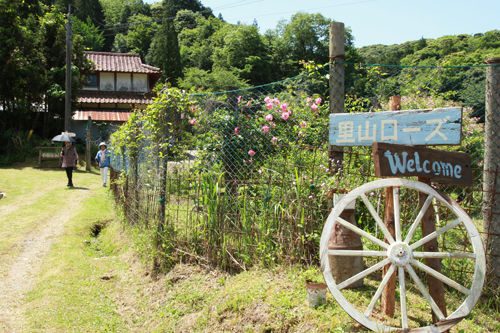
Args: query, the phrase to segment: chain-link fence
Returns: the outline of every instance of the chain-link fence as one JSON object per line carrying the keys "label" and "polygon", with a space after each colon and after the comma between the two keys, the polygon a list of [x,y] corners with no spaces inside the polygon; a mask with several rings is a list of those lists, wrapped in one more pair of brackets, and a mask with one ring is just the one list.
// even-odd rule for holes
{"label": "chain-link fence", "polygon": [[[194,260],[202,264],[215,265],[230,271],[242,270],[257,264],[269,265],[275,263],[318,263],[319,242],[323,226],[331,210],[333,195],[344,193],[374,179],[374,170],[370,147],[343,148],[330,146],[328,142],[328,115],[335,109],[342,109],[346,112],[373,112],[387,110],[390,96],[401,96],[401,110],[463,107],[462,142],[461,146],[441,146],[435,148],[471,154],[474,183],[472,187],[432,184],[460,203],[483,234],[489,259],[498,263],[498,199],[500,188],[497,184],[498,162],[493,160],[491,168],[483,166],[488,161],[484,151],[487,145],[499,145],[498,131],[491,127],[485,131],[485,94],[487,83],[498,101],[499,90],[495,75],[486,81],[488,66],[436,67],[413,67],[342,64],[342,80],[337,74],[338,66],[321,66],[300,76],[267,85],[240,90],[232,88],[220,93],[189,95],[194,115],[189,119],[181,114],[178,119],[183,128],[174,135],[168,120],[167,129],[159,142],[148,139],[150,129],[140,128],[135,147],[129,147],[113,157],[113,190],[129,222],[151,232],[157,240],[158,257],[167,261]],[[461,228],[439,238],[439,247],[444,251],[455,249],[472,251]],[[409,193],[403,196],[402,223],[409,226],[418,214],[418,196]],[[355,213],[357,226],[375,233],[380,233],[364,205],[358,205]],[[444,260],[443,269],[465,279],[475,270],[466,260],[452,263]],[[450,211],[435,202],[433,208],[438,229],[450,221]],[[384,192],[372,193],[369,199],[380,215],[384,214]],[[343,87],[343,100],[331,92],[331,87]],[[500,272],[493,270],[488,273],[499,278]],[[499,122],[493,118],[489,121],[497,127]],[[498,116],[500,106],[492,106]],[[488,191],[486,184],[494,184]]]}

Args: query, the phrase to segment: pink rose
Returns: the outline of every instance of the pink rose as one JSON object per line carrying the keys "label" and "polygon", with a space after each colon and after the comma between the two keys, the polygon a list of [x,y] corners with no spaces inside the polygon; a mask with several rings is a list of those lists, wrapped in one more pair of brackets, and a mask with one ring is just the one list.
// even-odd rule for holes
{"label": "pink rose", "polygon": [[302,121],[299,125],[299,126],[304,128],[308,126],[307,125],[306,121]]}
{"label": "pink rose", "polygon": [[240,131],[240,126],[239,126],[235,128],[234,131],[237,135]]}
{"label": "pink rose", "polygon": [[255,155],[255,151],[251,150],[249,150],[248,153],[250,156],[254,156]]}
{"label": "pink rose", "polygon": [[289,114],[287,113],[283,113],[281,117],[283,118],[281,119],[287,120],[289,116]]}
{"label": "pink rose", "polygon": [[270,140],[274,143],[277,143],[277,139],[278,138],[274,137]]}
{"label": "pink rose", "polygon": [[251,102],[249,100],[247,103],[248,108],[250,105],[251,107]]}
{"label": "pink rose", "polygon": [[300,132],[299,130],[298,137],[302,137],[303,134],[301,130]]}
{"label": "pink rose", "polygon": [[197,121],[196,119],[193,119],[188,122],[192,125],[195,125]]}
{"label": "pink rose", "polygon": [[270,131],[270,127],[266,125],[265,124],[262,128],[262,130],[265,134],[266,133]]}
{"label": "pink rose", "polygon": [[241,101],[242,97],[243,96],[239,96],[237,100],[238,105]]}
{"label": "pink rose", "polygon": [[315,101],[316,104],[319,105],[320,105],[322,101],[321,97],[318,97]]}
{"label": "pink rose", "polygon": [[282,103],[280,106],[280,107],[284,112],[287,111],[288,104],[286,103]]}
{"label": "pink rose", "polygon": [[266,106],[266,108],[271,109],[272,109],[274,105],[272,104],[274,103],[267,103]]}
{"label": "pink rose", "polygon": [[273,120],[273,116],[270,114],[266,116],[265,115],[265,120],[268,121],[272,121]]}
{"label": "pink rose", "polygon": [[267,103],[270,103],[271,101],[270,97],[268,96],[263,100]]}
{"label": "pink rose", "polygon": [[312,104],[311,107],[312,110],[315,111],[319,108],[318,107],[316,104]]}

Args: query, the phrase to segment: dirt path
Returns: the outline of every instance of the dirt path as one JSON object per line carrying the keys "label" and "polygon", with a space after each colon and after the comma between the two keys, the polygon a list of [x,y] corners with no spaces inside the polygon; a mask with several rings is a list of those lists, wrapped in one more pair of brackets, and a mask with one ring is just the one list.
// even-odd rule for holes
{"label": "dirt path", "polygon": [[[65,191],[68,196],[64,206],[53,213],[49,218],[45,217],[35,217],[33,223],[34,229],[26,234],[20,243],[21,253],[15,257],[7,258],[8,267],[4,267],[4,275],[0,277],[0,332],[12,333],[22,331],[23,327],[23,321],[22,304],[27,293],[33,286],[34,279],[44,259],[49,252],[52,246],[64,230],[66,224],[78,210],[79,206],[91,195],[91,190],[76,189],[69,191]],[[0,220],[8,211],[12,213],[11,209],[0,210]],[[24,206],[36,203],[37,194],[32,202],[23,202]],[[16,209],[17,214],[22,214],[22,209]]]}

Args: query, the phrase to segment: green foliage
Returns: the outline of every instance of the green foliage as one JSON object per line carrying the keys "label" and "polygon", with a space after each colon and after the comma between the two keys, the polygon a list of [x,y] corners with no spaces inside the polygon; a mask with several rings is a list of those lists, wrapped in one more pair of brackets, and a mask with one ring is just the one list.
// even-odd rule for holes
{"label": "green foliage", "polygon": [[97,51],[101,51],[104,45],[104,39],[102,36],[104,32],[99,32],[99,27],[95,26],[90,17],[87,17],[86,21],[84,22],[75,17],[72,21],[73,23],[73,33],[79,35],[83,38],[83,45],[89,50]]}
{"label": "green foliage", "polygon": [[178,79],[182,77],[182,67],[178,39],[173,20],[171,19],[173,12],[171,0],[165,0],[163,4],[163,20],[158,32],[155,36],[152,44],[147,56],[146,61],[162,69],[163,73],[160,82],[169,81],[173,86],[177,86]]}
{"label": "green foliage", "polygon": [[134,160],[137,158],[140,148],[147,147],[151,149],[158,147],[157,155],[163,157],[167,151],[170,142],[181,142],[183,133],[188,130],[189,125],[184,117],[193,115],[192,103],[188,99],[185,93],[175,88],[168,88],[159,93],[158,97],[154,98],[154,102],[145,110],[135,110],[127,122],[111,135],[111,140],[113,148],[120,154],[126,154]]}
{"label": "green foliage", "polygon": [[363,47],[359,49],[359,53],[364,57],[366,63],[388,65],[408,65],[412,66],[439,65],[479,65],[483,63],[486,58],[500,56],[499,30],[493,30],[485,33],[472,35],[462,34],[454,36],[444,36],[437,39],[425,39],[423,38],[418,41],[411,41],[400,44],[396,44],[388,46],[378,44]]}
{"label": "green foliage", "polygon": [[184,75],[184,78],[179,81],[179,87],[194,92],[213,92],[224,91],[231,87],[245,88],[250,87],[248,83],[229,70],[218,68],[211,72],[193,67],[187,69]]}

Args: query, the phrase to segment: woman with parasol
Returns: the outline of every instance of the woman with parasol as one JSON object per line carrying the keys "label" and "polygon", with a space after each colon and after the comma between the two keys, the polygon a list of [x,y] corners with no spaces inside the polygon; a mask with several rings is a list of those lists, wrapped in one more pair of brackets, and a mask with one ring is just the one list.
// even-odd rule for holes
{"label": "woman with parasol", "polygon": [[62,164],[62,168],[65,168],[68,180],[67,186],[73,187],[72,176],[73,170],[77,163],[78,159],[78,155],[76,149],[76,147],[72,144],[75,140],[67,135],[68,134],[63,133],[63,134],[56,136],[51,140],[54,141],[64,142],[64,146],[61,149],[61,153],[60,153],[63,158]]}

